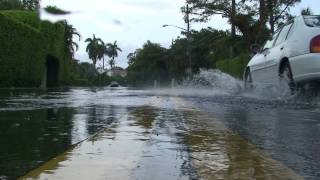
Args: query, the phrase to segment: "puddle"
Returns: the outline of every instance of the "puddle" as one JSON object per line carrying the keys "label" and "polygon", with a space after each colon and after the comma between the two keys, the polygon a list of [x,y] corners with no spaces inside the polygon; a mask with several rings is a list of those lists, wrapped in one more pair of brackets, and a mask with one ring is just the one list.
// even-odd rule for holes
{"label": "puddle", "polygon": [[114,180],[159,179],[173,180],[198,179],[303,179],[299,175],[281,163],[273,159],[259,150],[245,139],[229,130],[211,114],[194,109],[192,110],[180,109],[180,106],[186,106],[180,98],[164,98],[156,103],[163,103],[163,107],[176,107],[175,109],[147,107],[147,106],[133,109],[125,116],[114,123],[108,128],[64,153],[25,175],[19,179],[110,179]]}
{"label": "puddle", "polygon": [[221,123],[208,114],[205,114],[199,111],[185,112],[184,115],[185,124],[189,130],[188,135],[185,136],[185,143],[190,149],[192,160],[192,164],[201,178],[210,180],[221,179],[277,179],[281,180],[294,179],[303,179],[292,170],[259,150],[245,139],[238,135],[224,128]]}
{"label": "puddle", "polygon": [[156,110],[150,107],[144,107],[132,111],[126,116],[122,118],[111,126],[103,131],[78,145],[61,155],[48,162],[19,179],[111,179],[115,180],[132,179],[188,179],[188,176],[181,172],[181,169],[187,160],[187,153],[181,144],[175,138],[176,131],[174,126],[171,127],[170,122],[163,122],[166,111]]}

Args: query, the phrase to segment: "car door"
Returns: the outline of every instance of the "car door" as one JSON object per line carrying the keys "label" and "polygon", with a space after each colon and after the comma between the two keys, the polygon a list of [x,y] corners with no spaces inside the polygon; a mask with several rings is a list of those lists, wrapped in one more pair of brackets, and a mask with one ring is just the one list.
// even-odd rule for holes
{"label": "car door", "polygon": [[270,74],[268,73],[268,69],[269,65],[266,57],[267,57],[268,54],[270,54],[270,50],[271,50],[276,39],[279,33],[277,31],[272,37],[271,39],[267,41],[261,51],[257,54],[255,56],[250,64],[250,68],[252,76],[252,80],[257,83],[262,84],[268,83],[268,81]]}
{"label": "car door", "polygon": [[279,34],[275,41],[273,46],[267,54],[265,55],[266,59],[266,74],[267,82],[273,84],[275,84],[279,82],[279,64],[282,58],[284,57],[285,45],[288,34],[292,26],[293,22],[290,22],[283,26],[283,27],[279,32]]}

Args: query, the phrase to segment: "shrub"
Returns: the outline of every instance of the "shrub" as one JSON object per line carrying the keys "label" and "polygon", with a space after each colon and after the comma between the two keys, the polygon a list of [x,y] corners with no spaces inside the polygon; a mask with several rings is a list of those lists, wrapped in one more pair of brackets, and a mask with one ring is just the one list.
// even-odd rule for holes
{"label": "shrub", "polygon": [[222,71],[231,75],[238,78],[242,78],[243,72],[246,66],[250,59],[248,54],[243,54],[231,59],[229,59],[221,60],[216,63],[216,68],[221,70]]}
{"label": "shrub", "polygon": [[21,22],[37,29],[39,29],[41,21],[38,16],[38,13],[30,11],[25,11],[21,10],[19,11],[0,11],[0,15],[1,14],[5,16],[13,19],[13,20]]}
{"label": "shrub", "polygon": [[41,32],[24,24],[10,19],[0,14],[0,57],[0,65],[1,69],[0,78],[0,86],[4,87],[11,86],[39,86],[41,81],[44,70],[43,66],[44,62],[44,56],[45,52],[43,50],[44,39],[42,36]]}
{"label": "shrub", "polygon": [[9,87],[13,86],[18,87],[39,87],[45,70],[46,58],[49,55],[56,57],[59,61],[60,69],[60,76],[59,78],[61,82],[65,82],[69,81],[69,71],[71,63],[70,57],[66,56],[64,45],[64,26],[59,23],[53,24],[47,21],[41,21],[34,12],[18,11],[0,11],[0,65],[1,69],[0,74],[0,87]]}

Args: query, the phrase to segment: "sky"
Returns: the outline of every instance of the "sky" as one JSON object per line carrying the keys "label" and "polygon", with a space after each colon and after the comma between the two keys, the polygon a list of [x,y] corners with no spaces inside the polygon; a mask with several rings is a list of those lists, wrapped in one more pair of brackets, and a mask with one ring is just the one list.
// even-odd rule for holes
{"label": "sky", "polygon": [[[81,41],[77,43],[81,46],[74,57],[84,62],[91,62],[85,50],[86,46],[85,39],[93,36],[93,33],[107,43],[117,41],[119,46],[123,50],[119,55],[116,61],[116,65],[124,68],[127,67],[127,55],[143,45],[148,40],[158,43],[165,47],[169,47],[173,39],[180,35],[180,30],[173,27],[162,28],[163,24],[177,25],[175,26],[185,27],[182,14],[180,8],[185,5],[185,0],[41,0],[41,6],[54,5],[64,10],[72,12],[70,15],[54,17],[41,10],[41,18],[53,21],[65,19],[76,28],[82,37]],[[226,20],[219,16],[215,16],[207,23],[202,23],[192,24],[192,28],[197,30],[209,26],[216,29],[228,29],[230,27]],[[302,8],[310,7],[315,14],[320,14],[319,0],[301,0],[301,2],[291,9],[291,13],[295,15],[299,14]]]}

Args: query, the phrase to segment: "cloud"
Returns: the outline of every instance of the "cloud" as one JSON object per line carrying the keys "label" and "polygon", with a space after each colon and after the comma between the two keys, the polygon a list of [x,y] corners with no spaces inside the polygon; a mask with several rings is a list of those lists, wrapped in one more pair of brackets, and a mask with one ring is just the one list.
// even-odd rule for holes
{"label": "cloud", "polygon": [[[184,5],[185,0],[89,0],[42,0],[42,6],[55,5],[64,9],[72,12],[72,14],[64,17],[79,31],[82,36],[82,41],[79,42],[80,48],[76,55],[77,58],[83,61],[89,61],[85,51],[86,44],[83,40],[95,34],[106,42],[112,42],[116,40],[119,42],[119,46],[123,49],[123,52],[119,54],[118,65],[125,67],[127,66],[126,59],[127,54],[134,51],[136,49],[142,47],[143,43],[150,39],[153,42],[160,42],[163,46],[168,47],[173,39],[180,35],[180,30],[172,28],[163,28],[162,24],[172,24],[180,26],[185,26],[180,9],[180,7]],[[218,18],[212,22],[208,23],[217,27],[224,28],[228,27],[228,25],[225,21]],[[195,29],[198,29],[202,27],[205,27],[209,24],[198,24],[191,26]],[[53,17],[57,19],[62,17]]]}

